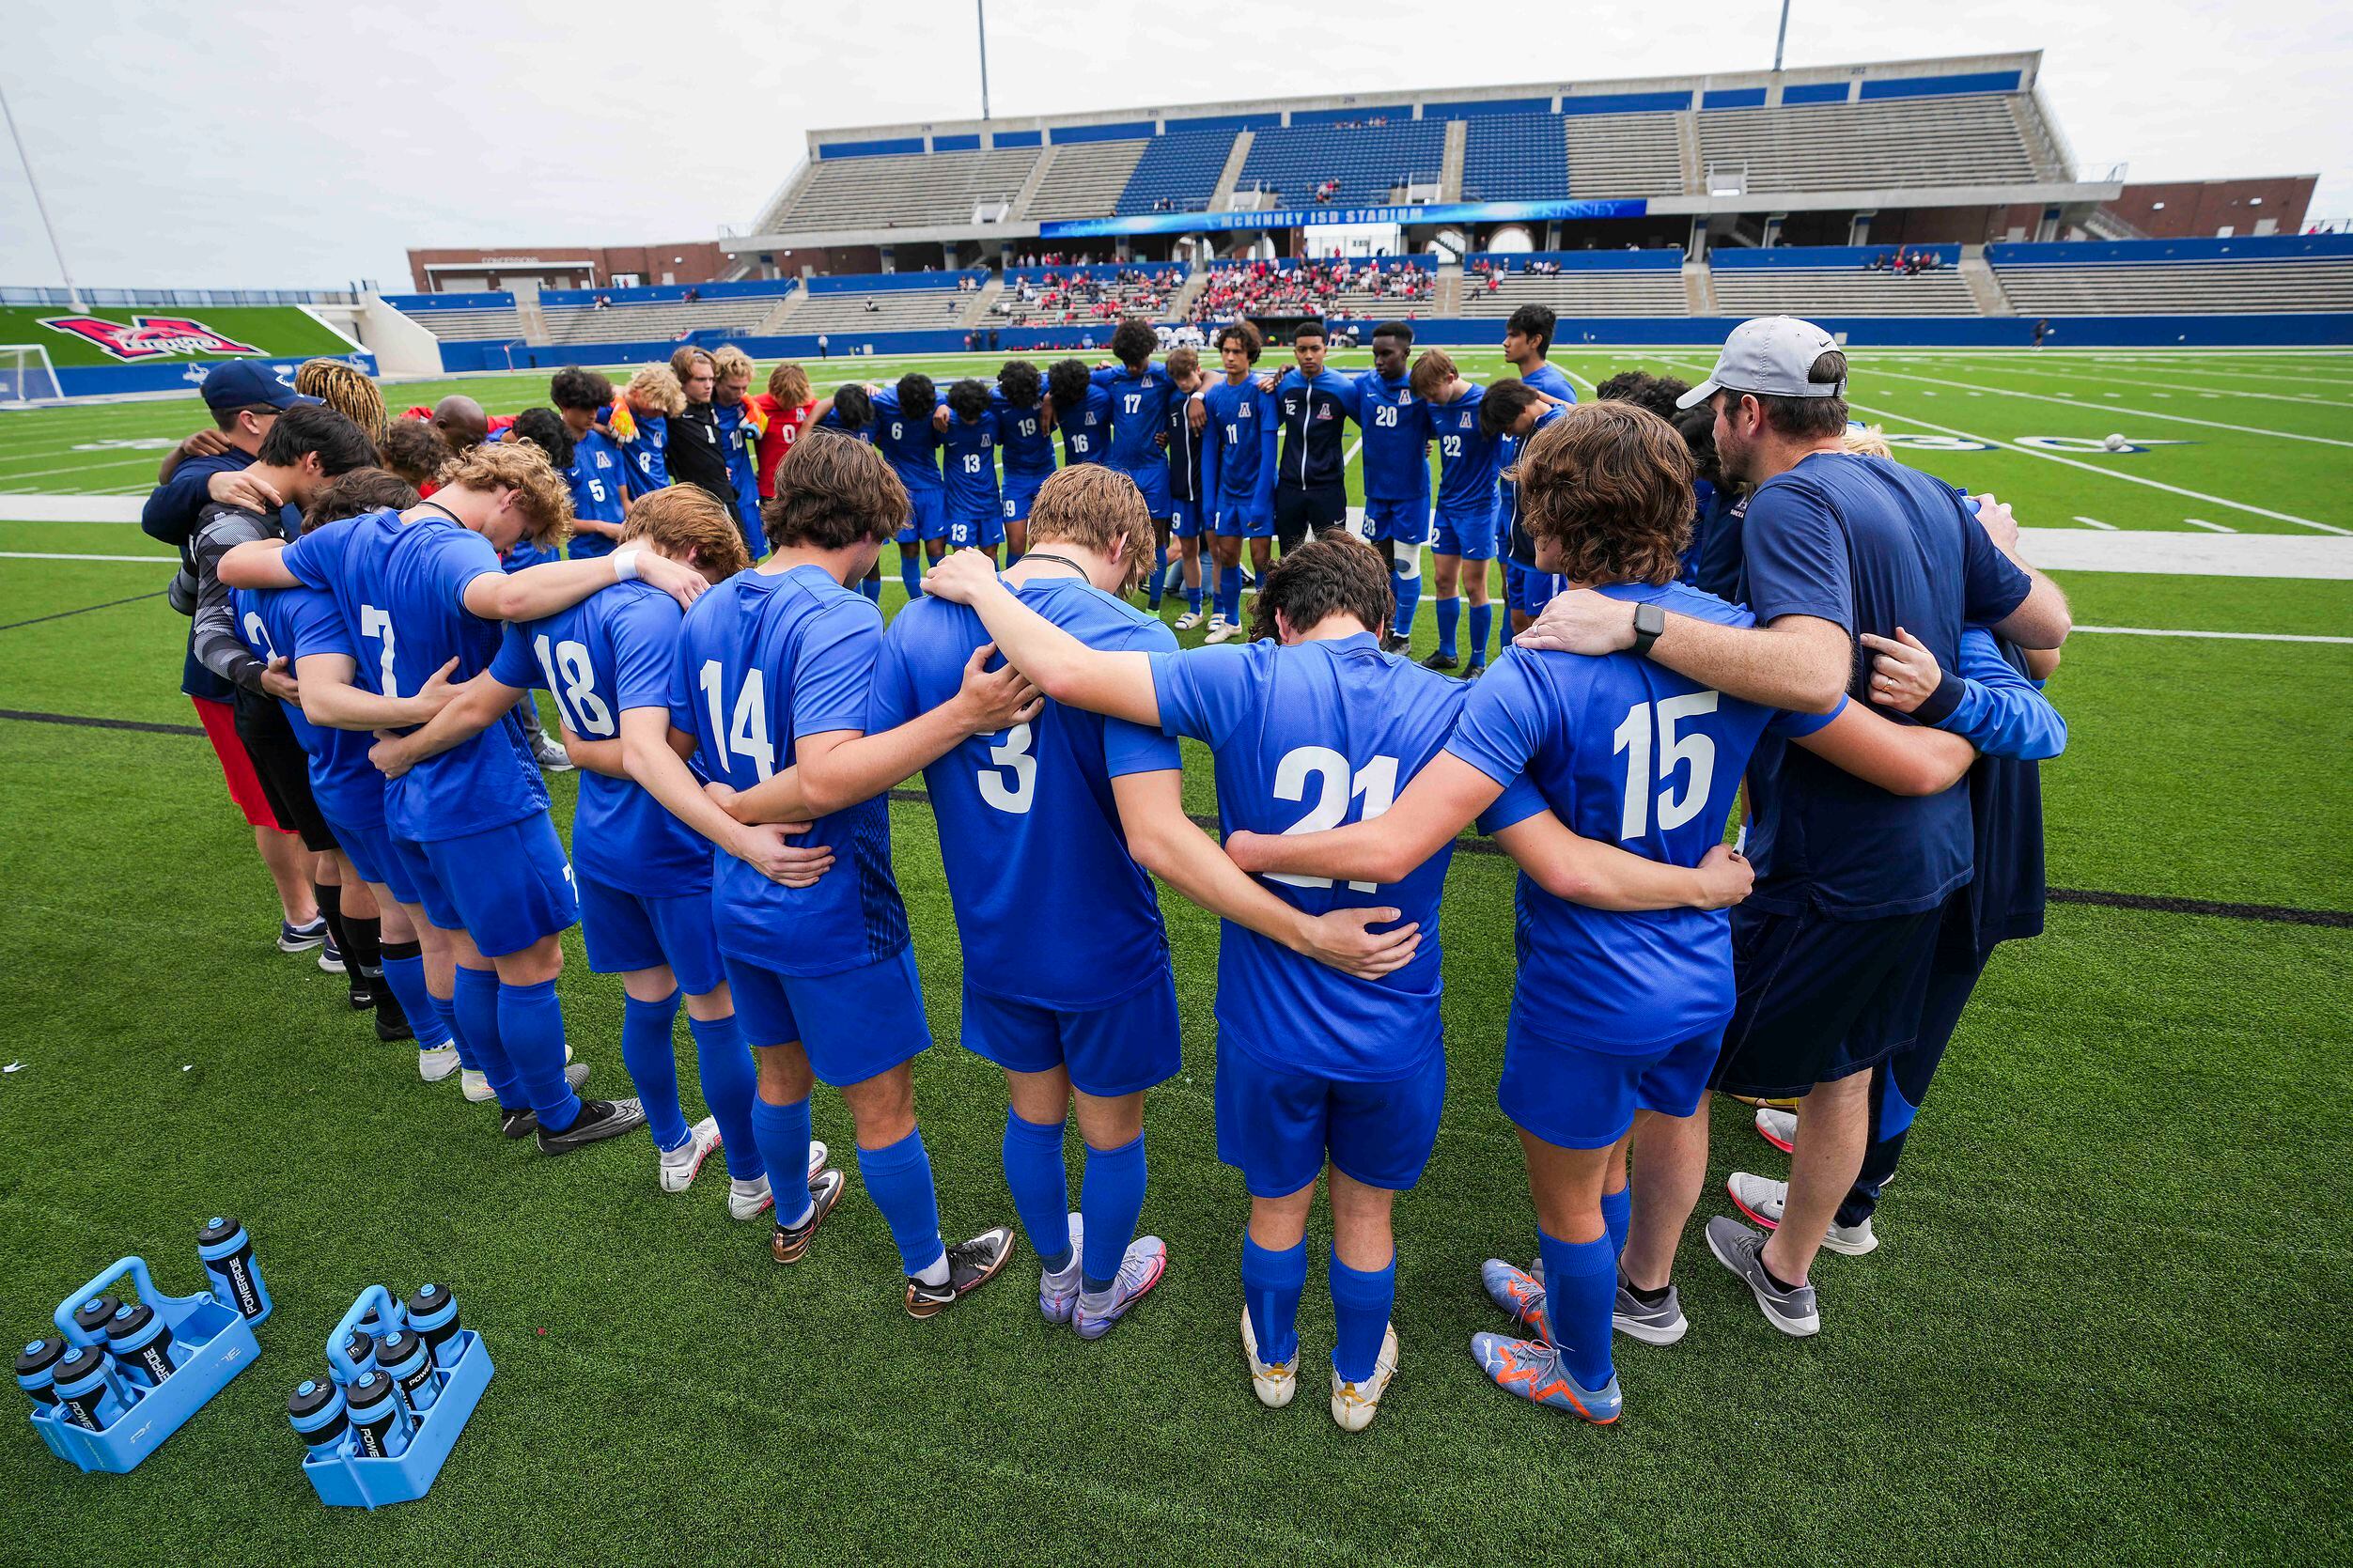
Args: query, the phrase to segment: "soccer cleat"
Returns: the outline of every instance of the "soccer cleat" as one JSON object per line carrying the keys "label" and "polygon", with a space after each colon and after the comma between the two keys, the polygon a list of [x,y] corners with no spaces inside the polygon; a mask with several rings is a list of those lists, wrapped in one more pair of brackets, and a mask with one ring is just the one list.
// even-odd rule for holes
{"label": "soccer cleat", "polygon": [[534,741],[533,752],[535,762],[543,771],[553,773],[567,773],[574,770],[574,766],[561,745],[542,735]]}
{"label": "soccer cleat", "polygon": [[[501,1110],[501,1124],[503,1135],[510,1139],[518,1139],[535,1134],[538,1129],[535,1112],[526,1107],[518,1110]],[[569,1086],[577,1091],[588,1075],[587,1064],[573,1063],[565,1067],[565,1078]],[[488,1086],[485,1082],[486,1097],[491,1097],[487,1092]]]}
{"label": "soccer cleat", "polygon": [[1510,1338],[1497,1333],[1480,1332],[1473,1335],[1472,1353],[1483,1371],[1501,1389],[1537,1404],[1568,1412],[1588,1422],[1604,1425],[1615,1422],[1621,1414],[1622,1396],[1618,1381],[1613,1375],[1600,1390],[1586,1389],[1577,1383],[1562,1364],[1559,1351],[1547,1342]]}
{"label": "soccer cleat", "polygon": [[1679,1305],[1679,1294],[1671,1282],[1664,1296],[1656,1304],[1646,1303],[1633,1294],[1622,1270],[1618,1278],[1613,1317],[1613,1330],[1648,1344],[1662,1346],[1677,1343],[1688,1331],[1689,1324]]}
{"label": "soccer cleat", "polygon": [[949,1279],[935,1286],[910,1276],[905,1281],[905,1305],[909,1315],[921,1320],[934,1315],[995,1277],[1013,1257],[1017,1243],[1012,1230],[1001,1225],[945,1250]]}
{"label": "soccer cleat", "polygon": [[460,1088],[463,1098],[469,1102],[479,1103],[494,1098],[494,1094],[484,1073],[477,1069],[466,1068],[460,1073]]}
{"label": "soccer cleat", "polygon": [[1459,660],[1455,655],[1438,650],[1420,661],[1424,668],[1442,673],[1452,672],[1458,667]]}
{"label": "soccer cleat", "polygon": [[635,1097],[615,1101],[584,1100],[573,1124],[559,1133],[541,1127],[537,1130],[538,1147],[543,1155],[559,1156],[608,1139],[621,1136],[644,1126],[646,1119],[641,1103]]}
{"label": "soccer cleat", "polygon": [[1260,1358],[1251,1318],[1246,1306],[1242,1312],[1240,1333],[1254,1393],[1262,1405],[1269,1408],[1282,1408],[1290,1403],[1296,1392],[1298,1355],[1284,1362],[1267,1362]]}
{"label": "soccer cleat", "polygon": [[1204,623],[1205,617],[1202,612],[1195,610],[1188,610],[1185,613],[1179,616],[1174,624],[1174,629],[1180,631],[1193,630]]}
{"label": "soccer cleat", "polygon": [[846,1177],[841,1172],[829,1169],[821,1172],[808,1182],[808,1192],[811,1205],[806,1219],[794,1225],[776,1224],[771,1236],[771,1256],[780,1265],[797,1264],[805,1254],[817,1230],[837,1205],[846,1186]]}
{"label": "soccer cleat", "polygon": [[347,973],[348,967],[331,931],[321,939],[317,963],[322,971],[332,974],[342,975]]}
{"label": "soccer cleat", "polygon": [[1759,1107],[1755,1111],[1753,1125],[1758,1135],[1774,1147],[1784,1153],[1794,1153],[1794,1141],[1797,1134],[1798,1118],[1796,1112],[1770,1107]]}
{"label": "soccer cleat", "polygon": [[422,1048],[418,1051],[418,1069],[423,1081],[437,1082],[446,1079],[460,1066],[459,1056],[454,1045],[444,1045],[437,1048]]}
{"label": "soccer cleat", "polygon": [[1785,1288],[1773,1282],[1761,1260],[1765,1236],[1724,1216],[1710,1219],[1705,1230],[1709,1249],[1721,1264],[1748,1284],[1769,1324],[1791,1337],[1806,1337],[1818,1333],[1820,1325],[1815,1289],[1809,1283]]}
{"label": "soccer cleat", "polygon": [[1330,1406],[1332,1419],[1344,1431],[1360,1432],[1369,1425],[1377,1413],[1378,1406],[1397,1368],[1400,1353],[1397,1336],[1393,1324],[1385,1328],[1384,1338],[1371,1376],[1361,1383],[1342,1379],[1335,1366],[1332,1371]]}
{"label": "soccer cleat", "polygon": [[378,978],[377,994],[372,1021],[377,1039],[388,1043],[413,1040],[413,1031],[395,993]]}
{"label": "soccer cleat", "polygon": [[1147,1235],[1133,1239],[1123,1257],[1122,1265],[1110,1288],[1099,1298],[1083,1292],[1077,1296],[1070,1319],[1076,1331],[1082,1339],[1100,1339],[1140,1299],[1156,1286],[1165,1274],[1167,1264],[1166,1245],[1160,1237]]}
{"label": "soccer cleat", "polygon": [[1382,640],[1382,651],[1391,654],[1405,654],[1410,652],[1411,641],[1410,635],[1392,632]]}
{"label": "soccer cleat", "polygon": [[1218,620],[1213,622],[1204,640],[1205,644],[1221,644],[1244,634],[1244,628],[1238,623]]}
{"label": "soccer cleat", "polygon": [[722,1136],[714,1118],[707,1117],[689,1127],[686,1139],[677,1148],[659,1151],[658,1180],[662,1190],[674,1193],[687,1191],[709,1154],[722,1145]]}
{"label": "soccer cleat", "polygon": [[1492,1301],[1542,1340],[1550,1341],[1545,1289],[1541,1278],[1501,1259],[1488,1259],[1482,1266],[1481,1281]]}
{"label": "soccer cleat", "polygon": [[1462,678],[1466,680],[1476,680],[1486,673],[1487,665],[1484,660],[1469,663],[1463,670]]}
{"label": "soccer cleat", "polygon": [[[749,1221],[773,1207],[773,1193],[767,1175],[764,1172],[759,1177],[748,1181],[731,1179],[727,1203],[731,1219]],[[806,1179],[813,1184],[828,1165],[829,1148],[822,1141],[811,1140]]]}
{"label": "soccer cleat", "polygon": [[349,978],[348,1003],[353,1011],[372,1010],[378,1005],[379,998],[385,993],[381,975],[371,976],[363,971],[346,969]]}
{"label": "soccer cleat", "polygon": [[1060,1274],[1040,1273],[1039,1306],[1041,1312],[1050,1323],[1058,1325],[1069,1322],[1083,1286],[1083,1232],[1082,1216],[1074,1211],[1067,1219],[1070,1257]]}
{"label": "soccer cleat", "polygon": [[[1784,1214],[1788,1184],[1737,1171],[1727,1179],[1727,1192],[1737,1208],[1753,1222],[1767,1231],[1777,1229]],[[1847,1256],[1861,1256],[1875,1250],[1878,1243],[1868,1217],[1858,1226],[1830,1225],[1821,1243],[1826,1250]]]}
{"label": "soccer cleat", "polygon": [[281,953],[293,954],[322,946],[327,939],[327,926],[323,916],[318,916],[305,924],[298,926],[291,923],[282,921],[277,945]]}

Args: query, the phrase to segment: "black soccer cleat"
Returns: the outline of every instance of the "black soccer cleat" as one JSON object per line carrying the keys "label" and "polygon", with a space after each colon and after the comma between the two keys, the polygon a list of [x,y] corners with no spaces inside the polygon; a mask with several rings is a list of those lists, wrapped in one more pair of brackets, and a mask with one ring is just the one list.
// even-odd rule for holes
{"label": "black soccer cleat", "polygon": [[390,1043],[413,1040],[413,1032],[397,995],[388,984],[380,984],[376,995],[374,1026],[377,1038],[382,1042]]}
{"label": "black soccer cleat", "polygon": [[1435,652],[1420,661],[1422,667],[1438,672],[1453,672],[1457,666],[1458,660],[1455,656],[1441,652]]}
{"label": "black soccer cleat", "polygon": [[1468,680],[1476,680],[1486,673],[1488,667],[1486,662],[1482,660],[1466,666],[1463,672],[1463,679]]}
{"label": "black soccer cleat", "polygon": [[646,1118],[641,1103],[634,1098],[616,1100],[583,1100],[579,1115],[570,1126],[557,1133],[541,1126],[537,1129],[538,1147],[543,1155],[560,1155],[645,1127]]}
{"label": "black soccer cleat", "polygon": [[906,1281],[905,1306],[910,1315],[920,1320],[936,1314],[997,1275],[1012,1258],[1017,1246],[1012,1229],[1001,1225],[945,1250],[950,1278],[939,1285],[928,1285],[911,1276]]}
{"label": "black soccer cleat", "polygon": [[1411,644],[1410,636],[1393,633],[1385,636],[1381,644],[1382,651],[1392,654],[1404,654],[1409,652]]}
{"label": "black soccer cleat", "polygon": [[387,994],[388,989],[380,976],[370,976],[354,966],[349,968],[349,1005],[354,1011],[366,1011],[377,1006],[380,996]]}
{"label": "black soccer cleat", "polygon": [[536,1113],[530,1109],[508,1110],[502,1107],[500,1110],[500,1126],[503,1137],[513,1140],[533,1136],[538,1130]]}
{"label": "black soccer cleat", "polygon": [[839,1170],[826,1169],[808,1182],[812,1208],[808,1218],[797,1226],[775,1225],[771,1240],[771,1256],[780,1265],[794,1265],[804,1256],[818,1229],[837,1204],[846,1187],[846,1176]]}

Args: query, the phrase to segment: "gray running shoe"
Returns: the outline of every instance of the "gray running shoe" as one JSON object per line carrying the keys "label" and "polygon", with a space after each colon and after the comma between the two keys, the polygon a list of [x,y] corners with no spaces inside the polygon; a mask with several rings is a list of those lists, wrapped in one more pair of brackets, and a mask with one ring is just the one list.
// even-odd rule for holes
{"label": "gray running shoe", "polygon": [[1165,1243],[1159,1237],[1147,1235],[1133,1239],[1124,1255],[1121,1268],[1109,1289],[1099,1297],[1083,1292],[1075,1299],[1071,1321],[1078,1335],[1085,1339],[1100,1339],[1145,1294],[1155,1287],[1166,1272],[1167,1257]]}
{"label": "gray running shoe", "polygon": [[[1737,1171],[1727,1178],[1727,1191],[1737,1208],[1751,1220],[1768,1232],[1778,1228],[1785,1211],[1788,1184]],[[1825,1250],[1847,1256],[1861,1256],[1872,1252],[1878,1245],[1870,1217],[1856,1225],[1847,1226],[1833,1222],[1827,1230],[1822,1244]]]}
{"label": "gray running shoe", "polygon": [[1671,1282],[1663,1298],[1655,1304],[1645,1303],[1632,1293],[1621,1270],[1616,1288],[1613,1320],[1614,1330],[1647,1344],[1663,1346],[1676,1343],[1687,1334],[1689,1324],[1679,1305],[1679,1293]]}
{"label": "gray running shoe", "polygon": [[1773,1283],[1760,1258],[1765,1236],[1725,1216],[1709,1219],[1705,1231],[1708,1247],[1720,1263],[1749,1285],[1768,1323],[1793,1338],[1815,1335],[1820,1327],[1815,1290],[1810,1283],[1784,1290]]}

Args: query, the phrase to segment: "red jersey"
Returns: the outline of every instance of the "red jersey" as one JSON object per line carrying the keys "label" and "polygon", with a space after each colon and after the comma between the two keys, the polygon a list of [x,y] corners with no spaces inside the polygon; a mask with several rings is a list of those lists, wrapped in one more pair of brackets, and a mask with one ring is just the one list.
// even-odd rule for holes
{"label": "red jersey", "polygon": [[762,501],[772,498],[774,491],[774,476],[778,466],[812,415],[817,400],[813,398],[794,408],[785,408],[771,394],[753,394],[747,400],[759,409],[768,421],[757,449],[757,489]]}

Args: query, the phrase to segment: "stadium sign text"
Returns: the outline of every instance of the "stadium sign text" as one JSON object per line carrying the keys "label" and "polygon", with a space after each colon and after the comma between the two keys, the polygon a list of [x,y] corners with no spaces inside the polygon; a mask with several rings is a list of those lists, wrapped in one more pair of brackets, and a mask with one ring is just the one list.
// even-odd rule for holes
{"label": "stadium sign text", "polygon": [[1311,209],[1133,214],[1120,217],[1044,222],[1039,226],[1040,239],[1127,234],[1172,233],[1347,225],[1436,224],[1474,224],[1556,219],[1596,219],[1646,216],[1646,200],[1640,199],[1425,204],[1363,207],[1321,206]]}
{"label": "stadium sign text", "polygon": [[224,336],[194,319],[175,317],[133,316],[127,324],[86,315],[39,318],[40,325],[90,343],[117,361],[131,362],[183,355],[259,355],[265,350]]}

